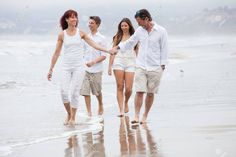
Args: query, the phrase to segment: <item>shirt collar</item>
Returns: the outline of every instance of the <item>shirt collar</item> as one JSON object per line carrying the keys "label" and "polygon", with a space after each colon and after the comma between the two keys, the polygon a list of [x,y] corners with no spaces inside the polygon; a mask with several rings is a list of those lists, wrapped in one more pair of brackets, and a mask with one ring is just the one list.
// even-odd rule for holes
{"label": "shirt collar", "polygon": [[153,21],[154,26],[153,24],[153,30],[158,30],[158,26],[156,22]]}
{"label": "shirt collar", "polygon": [[[152,30],[150,31],[155,31],[153,30],[157,31],[158,30],[158,26],[156,22],[152,21],[153,25],[154,23]],[[139,26],[143,28],[141,29],[148,31],[146,29],[141,26]]]}
{"label": "shirt collar", "polygon": [[100,34],[100,32],[98,31],[94,34],[93,35],[90,31],[90,35],[93,36],[99,36]]}

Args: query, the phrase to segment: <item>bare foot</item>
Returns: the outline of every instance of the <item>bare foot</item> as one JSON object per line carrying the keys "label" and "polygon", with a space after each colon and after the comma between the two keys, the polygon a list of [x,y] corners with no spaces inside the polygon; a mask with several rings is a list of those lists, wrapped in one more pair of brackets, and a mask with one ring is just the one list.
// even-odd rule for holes
{"label": "bare foot", "polygon": [[92,113],[90,112],[88,112],[88,117],[92,117]]}
{"label": "bare foot", "polygon": [[128,113],[129,111],[128,103],[126,103],[125,106],[125,113]]}
{"label": "bare foot", "polygon": [[120,114],[118,115],[116,116],[118,117],[124,117],[124,114]]}
{"label": "bare foot", "polygon": [[134,120],[131,121],[131,124],[139,124],[139,117],[137,116],[135,116]]}
{"label": "bare foot", "polygon": [[143,115],[142,119],[140,123],[141,124],[147,123],[146,122],[147,116]]}
{"label": "bare foot", "polygon": [[98,114],[99,115],[103,115],[104,110],[103,109],[103,105],[101,105],[100,107],[99,105]]}
{"label": "bare foot", "polygon": [[79,124],[76,122],[74,122],[76,121],[71,119],[68,124],[72,126],[77,125]]}
{"label": "bare foot", "polygon": [[143,129],[148,130],[148,128],[147,123],[141,123],[140,121],[140,123],[143,128]]}
{"label": "bare foot", "polygon": [[67,116],[63,124],[66,125],[68,125],[70,120],[70,115],[67,115]]}

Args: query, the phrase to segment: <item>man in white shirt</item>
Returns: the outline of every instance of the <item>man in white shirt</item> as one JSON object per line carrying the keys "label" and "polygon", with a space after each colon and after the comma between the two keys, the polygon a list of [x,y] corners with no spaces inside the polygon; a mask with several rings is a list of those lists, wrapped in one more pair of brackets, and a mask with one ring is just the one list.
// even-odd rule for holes
{"label": "man in white shirt", "polygon": [[[96,96],[98,101],[98,115],[102,115],[103,113],[103,109],[102,94],[101,89],[102,91],[102,79],[103,63],[102,63],[106,58],[105,54],[104,53],[93,48],[86,44],[85,43],[85,48],[86,52],[84,58],[85,58],[86,66],[85,70],[86,72],[80,92],[80,94],[84,96],[87,110],[88,116],[92,116],[91,105],[91,101],[90,92],[91,90],[92,94]],[[98,16],[90,16],[89,21],[89,27],[90,31],[91,31],[89,35],[93,41],[94,41],[100,45],[105,47],[106,45],[106,40],[104,36],[99,33],[98,28],[100,26],[101,20]]]}
{"label": "man in white shirt", "polygon": [[154,96],[157,92],[163,72],[167,63],[168,46],[167,37],[167,33],[165,29],[154,22],[149,12],[145,9],[138,10],[135,15],[135,18],[139,26],[136,30],[134,34],[125,42],[120,44],[112,49],[113,53],[118,49],[124,50],[129,49],[138,43],[139,43],[139,48],[138,55],[136,60],[135,83],[136,94],[135,97],[135,119],[130,123],[135,124],[139,123],[139,117],[140,111],[143,101],[143,94],[146,93],[145,106],[145,110],[142,119],[140,123],[145,123],[150,109],[152,105],[154,100]]}

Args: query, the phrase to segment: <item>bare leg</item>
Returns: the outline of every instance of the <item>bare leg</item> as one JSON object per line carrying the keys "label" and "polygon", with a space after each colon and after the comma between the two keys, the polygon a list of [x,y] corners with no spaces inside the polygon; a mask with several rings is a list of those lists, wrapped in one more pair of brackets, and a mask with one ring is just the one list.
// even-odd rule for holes
{"label": "bare leg", "polygon": [[71,111],[70,102],[66,103],[64,103],[64,106],[66,110],[67,114],[67,116],[65,120],[64,125],[68,125],[69,121],[71,117]]}
{"label": "bare leg", "polygon": [[134,119],[137,123],[139,121],[139,117],[140,111],[143,101],[143,96],[144,92],[136,92],[135,99],[135,118]]}
{"label": "bare leg", "polygon": [[69,123],[71,125],[75,125],[76,124],[75,120],[77,108],[75,108],[71,107],[71,117]]}
{"label": "bare leg", "polygon": [[86,95],[84,96],[85,100],[86,106],[88,116],[91,117],[92,116],[91,107],[91,99],[90,95]]}
{"label": "bare leg", "polygon": [[132,93],[133,82],[134,78],[134,73],[132,72],[125,72],[125,100],[124,105],[125,103],[125,110],[124,108],[125,113],[128,113],[129,111],[128,102],[130,97]]}
{"label": "bare leg", "polygon": [[99,104],[98,109],[98,115],[102,115],[104,111],[103,110],[103,106],[102,97],[102,93],[100,93],[97,97],[96,95],[98,102],[98,106]]}
{"label": "bare leg", "polygon": [[124,71],[120,70],[114,70],[115,78],[116,78],[117,90],[117,99],[119,107],[120,112],[120,116],[123,116],[124,114],[124,97],[123,93],[124,87]]}
{"label": "bare leg", "polygon": [[142,118],[142,123],[145,123],[149,112],[153,104],[154,98],[154,93],[147,93],[145,101],[145,111]]}

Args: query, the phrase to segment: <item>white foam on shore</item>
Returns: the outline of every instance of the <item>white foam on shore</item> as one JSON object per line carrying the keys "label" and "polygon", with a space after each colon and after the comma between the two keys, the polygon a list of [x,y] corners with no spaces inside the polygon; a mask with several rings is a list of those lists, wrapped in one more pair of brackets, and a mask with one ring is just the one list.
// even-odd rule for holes
{"label": "white foam on shore", "polygon": [[[84,129],[78,130],[76,130],[64,132],[60,134],[51,136],[43,137],[35,139],[31,139],[27,141],[23,142],[19,142],[14,144],[4,146],[0,146],[0,156],[6,156],[12,153],[14,148],[21,147],[23,147],[35,144],[40,143],[47,141],[54,140],[58,139],[63,138],[69,137],[75,134],[84,134],[89,132],[100,131],[101,131],[103,127],[103,123],[97,123],[100,122],[101,118],[98,119],[95,119],[91,121],[87,121],[89,122],[85,124],[93,124],[92,125],[88,125],[89,127]],[[84,124],[83,122],[78,124],[82,125]]]}
{"label": "white foam on shore", "polygon": [[12,153],[12,148],[8,146],[0,146],[0,156],[6,156]]}

